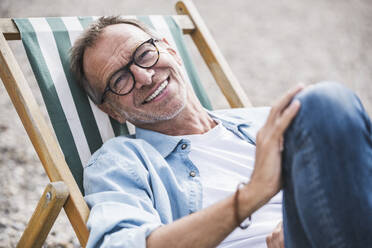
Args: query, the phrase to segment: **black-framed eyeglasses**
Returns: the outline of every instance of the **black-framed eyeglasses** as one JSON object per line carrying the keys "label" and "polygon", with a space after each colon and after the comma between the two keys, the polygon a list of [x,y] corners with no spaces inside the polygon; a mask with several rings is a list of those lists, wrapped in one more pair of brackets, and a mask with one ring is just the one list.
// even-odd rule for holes
{"label": "black-framed eyeglasses", "polygon": [[109,91],[117,95],[122,96],[129,94],[134,88],[136,83],[135,78],[133,74],[130,70],[130,65],[134,64],[142,68],[150,68],[158,62],[159,58],[159,51],[155,43],[155,42],[159,41],[152,38],[141,44],[137,47],[132,55],[131,59],[128,64],[123,67],[113,74],[108,80],[100,101],[100,104],[103,104],[105,95]]}

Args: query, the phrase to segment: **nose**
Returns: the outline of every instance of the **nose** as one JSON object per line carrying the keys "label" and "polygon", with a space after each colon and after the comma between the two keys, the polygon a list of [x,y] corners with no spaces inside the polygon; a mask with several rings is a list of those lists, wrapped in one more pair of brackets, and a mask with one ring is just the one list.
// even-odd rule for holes
{"label": "nose", "polygon": [[153,77],[155,73],[154,69],[150,68],[142,68],[134,64],[130,66],[130,70],[132,73],[134,77],[136,82],[135,86],[138,90],[139,89],[144,86],[153,84],[152,83],[152,77]]}

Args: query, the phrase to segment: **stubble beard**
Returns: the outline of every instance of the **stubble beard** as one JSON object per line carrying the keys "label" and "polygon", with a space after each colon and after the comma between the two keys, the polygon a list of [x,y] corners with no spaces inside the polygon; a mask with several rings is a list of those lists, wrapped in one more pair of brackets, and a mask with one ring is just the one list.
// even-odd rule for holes
{"label": "stubble beard", "polygon": [[[135,125],[148,124],[156,124],[154,123],[170,120],[174,118],[185,108],[186,104],[186,100],[187,96],[186,89],[184,89],[181,97],[181,101],[179,101],[169,109],[165,107],[158,107],[155,111],[141,112],[134,112],[134,111],[129,113],[124,110],[123,109],[113,105],[112,106],[119,114],[125,117],[125,119]],[[169,104],[166,101],[164,104],[165,105]]]}

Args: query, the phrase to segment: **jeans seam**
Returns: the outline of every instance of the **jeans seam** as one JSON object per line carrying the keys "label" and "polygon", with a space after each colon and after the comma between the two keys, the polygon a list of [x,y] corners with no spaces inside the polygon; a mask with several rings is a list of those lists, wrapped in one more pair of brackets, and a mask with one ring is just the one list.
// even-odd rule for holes
{"label": "jeans seam", "polygon": [[[319,169],[314,169],[310,175],[314,175],[310,180],[314,182],[308,186],[311,192],[313,192],[313,198],[316,206],[323,210],[318,215],[318,220],[321,226],[328,230],[330,237],[332,237],[331,244],[330,242],[329,247],[336,247],[340,248],[345,247],[346,242],[341,234],[341,232],[334,223],[334,219],[332,217],[331,210],[328,206],[328,200],[324,188],[321,186],[320,179]],[[306,135],[309,140],[309,150],[304,157],[309,156],[307,155],[314,156],[315,152],[314,134],[312,129],[308,130],[303,127],[304,122],[300,122],[301,124],[299,125],[302,131],[302,135],[305,139]],[[317,156],[315,159],[313,158],[309,161],[314,161],[310,164],[320,164]],[[310,166],[310,168],[318,168],[315,166]],[[304,220],[300,214],[300,219]]]}

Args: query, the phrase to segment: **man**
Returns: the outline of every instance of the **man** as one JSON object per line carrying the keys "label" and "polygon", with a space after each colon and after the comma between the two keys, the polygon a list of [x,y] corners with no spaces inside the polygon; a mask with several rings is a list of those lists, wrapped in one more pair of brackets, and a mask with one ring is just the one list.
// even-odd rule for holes
{"label": "man", "polygon": [[[265,239],[269,247],[284,247],[283,236],[280,224],[274,233],[265,238],[277,224],[281,217],[281,203],[279,194],[270,201],[281,189],[282,159],[283,155],[284,193],[285,206],[284,219],[286,247],[316,247],[371,244],[371,225],[360,225],[361,215],[366,223],[372,224],[370,213],[372,200],[368,190],[370,185],[372,147],[370,123],[357,99],[347,90],[336,84],[324,84],[302,91],[302,86],[290,91],[273,106],[269,114],[267,109],[243,109],[209,113],[202,107],[185,78],[180,67],[182,63],[176,52],[165,39],[156,36],[140,23],[114,17],[102,18],[75,43],[71,57],[72,70],[92,100],[106,113],[121,122],[128,120],[136,126],[136,139],[118,137],[108,142],[94,154],[84,170],[84,184],[87,202],[91,209],[88,225],[91,230],[88,247],[216,247],[265,247]],[[363,149],[349,148],[350,141],[355,141],[355,146]],[[286,130],[301,107],[301,109],[293,124]],[[348,214],[349,209],[358,209],[358,213]],[[240,181],[250,182],[236,189]],[[347,186],[340,184],[340,180],[353,185]],[[247,230],[235,230],[238,225]],[[346,205],[342,208],[336,207],[341,203]]]}

